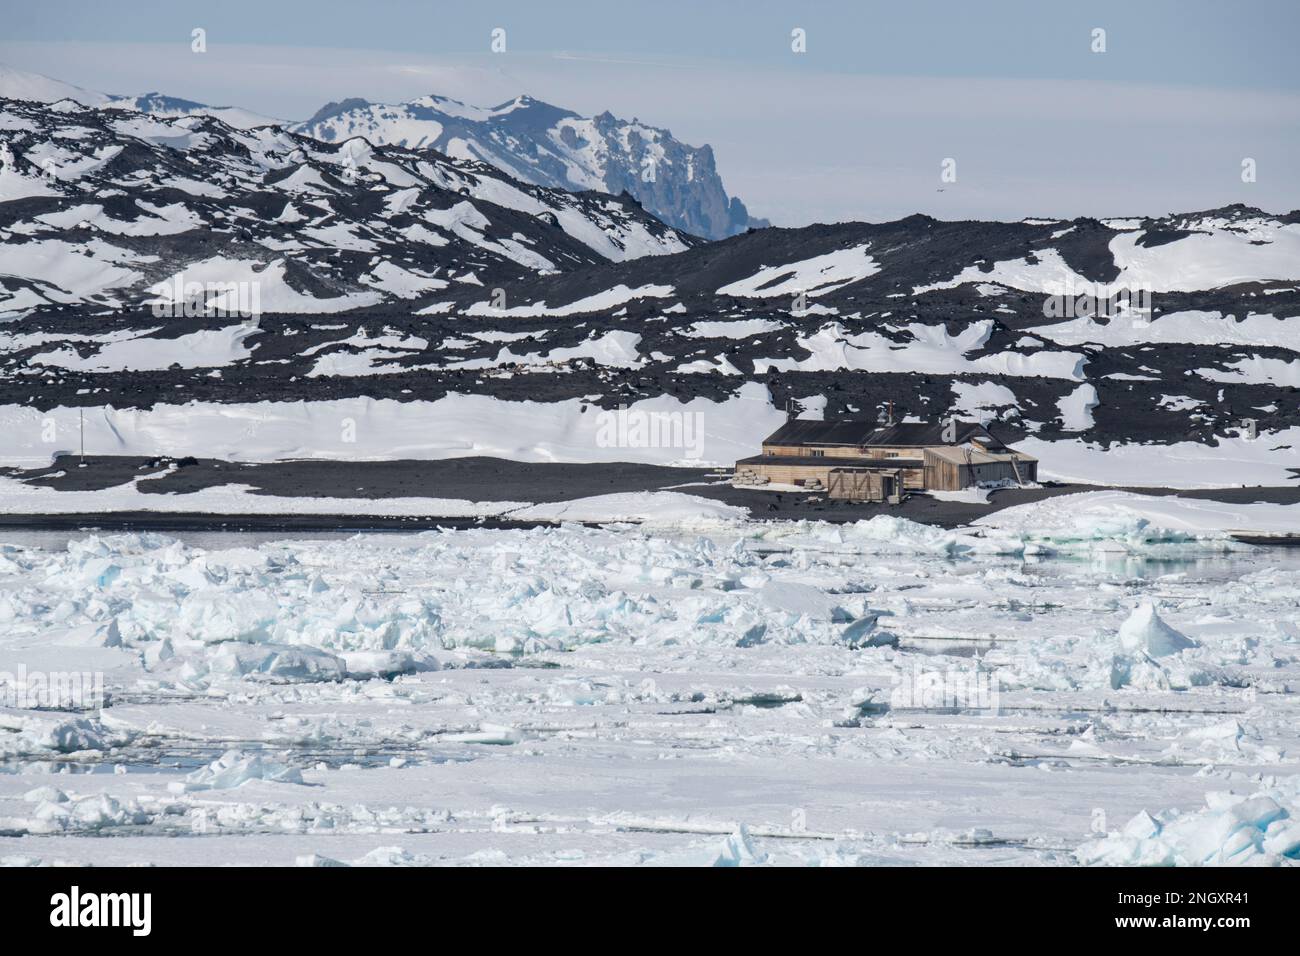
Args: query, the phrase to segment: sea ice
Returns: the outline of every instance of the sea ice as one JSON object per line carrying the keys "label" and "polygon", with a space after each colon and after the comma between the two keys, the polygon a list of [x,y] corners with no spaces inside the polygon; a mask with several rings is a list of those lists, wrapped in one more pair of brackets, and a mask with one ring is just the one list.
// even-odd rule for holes
{"label": "sea ice", "polygon": [[[1206,526],[1229,520],[1199,501],[1085,497],[1075,521],[1032,506],[970,529],[940,529],[890,515],[845,525],[714,520],[694,528],[614,525],[488,529],[199,543],[154,534],[76,535],[64,547],[0,544],[0,860],[186,862],[183,842],[157,836],[188,832],[198,811],[223,857],[240,862],[540,864],[970,862],[1289,862],[1296,858],[1294,772],[1300,566],[1288,552],[1232,544]],[[70,713],[34,707],[24,696],[36,674],[72,669],[103,674],[105,705]],[[1071,856],[1103,814],[1125,821],[1144,808],[1207,806],[1199,813],[1159,811]],[[1206,794],[1241,788],[1273,802],[1226,802]]]}

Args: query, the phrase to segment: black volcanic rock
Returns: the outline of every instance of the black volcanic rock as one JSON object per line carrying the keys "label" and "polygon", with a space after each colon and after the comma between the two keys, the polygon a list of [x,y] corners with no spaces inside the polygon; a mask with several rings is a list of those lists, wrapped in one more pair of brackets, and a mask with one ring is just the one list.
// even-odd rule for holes
{"label": "black volcanic rock", "polygon": [[[519,183],[487,164],[345,138],[327,145],[274,128],[240,131],[208,117],[160,119],[112,109],[79,112],[8,101],[0,139],[7,199],[0,202],[0,405],[150,407],[157,404],[289,402],[361,397],[432,401],[454,392],[541,403],[574,400],[603,409],[656,396],[723,401],[756,384],[778,409],[793,399],[824,398],[826,416],[875,418],[891,402],[897,415],[933,421],[951,414],[995,416],[1004,438],[1079,439],[1096,445],[1195,441],[1210,447],[1236,434],[1243,418],[1255,419],[1262,436],[1300,424],[1300,336],[1290,335],[1300,315],[1298,219],[1241,207],[1131,220],[945,222],[918,215],[893,222],[755,229],[711,244],[682,238],[630,199],[605,192],[568,192]],[[259,278],[269,285],[257,320],[215,314],[159,318],[149,307],[151,284],[196,270],[207,279]],[[1048,287],[1063,275],[1084,284],[1158,279],[1150,324],[1139,329],[1127,315],[1051,315]],[[114,342],[167,356],[153,363],[112,358]],[[1065,412],[1090,395],[1096,390],[1090,416]],[[178,362],[168,342],[200,342]]]}

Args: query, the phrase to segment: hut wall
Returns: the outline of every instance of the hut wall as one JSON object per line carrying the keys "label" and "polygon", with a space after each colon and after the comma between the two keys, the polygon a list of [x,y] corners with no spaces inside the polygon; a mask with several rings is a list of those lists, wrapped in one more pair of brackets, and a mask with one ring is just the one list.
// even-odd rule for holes
{"label": "hut wall", "polygon": [[826,484],[829,472],[834,466],[829,463],[823,466],[768,464],[762,464],[745,466],[747,470],[751,470],[761,476],[768,478],[771,482],[783,484],[793,484],[817,479]]}
{"label": "hut wall", "polygon": [[882,489],[881,475],[875,472],[861,471],[835,470],[830,474],[827,484],[829,497],[833,498],[860,501],[882,501],[884,497]]}
{"label": "hut wall", "polygon": [[824,457],[833,458],[851,458],[862,457],[861,450],[855,446],[801,446],[771,445],[763,444],[763,455],[768,455],[788,457],[811,457],[814,451],[820,452]]}
{"label": "hut wall", "polygon": [[969,474],[966,466],[949,460],[926,449],[923,459],[923,488],[933,490],[960,490],[970,485]]}

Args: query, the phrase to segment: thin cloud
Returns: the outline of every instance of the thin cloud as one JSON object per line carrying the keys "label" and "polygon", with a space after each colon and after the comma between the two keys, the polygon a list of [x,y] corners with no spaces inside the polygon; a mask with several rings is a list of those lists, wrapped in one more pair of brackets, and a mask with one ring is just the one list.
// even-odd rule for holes
{"label": "thin cloud", "polygon": [[[777,224],[890,218],[920,211],[947,218],[1155,214],[1243,201],[1279,212],[1300,206],[1300,93],[1083,80],[1041,80],[821,73],[701,59],[629,57],[566,51],[428,57],[378,50],[218,44],[201,57],[179,44],[0,43],[0,58],[21,69],[32,69],[89,88],[122,93],[155,90],[212,103],[239,105],[268,115],[305,119],[328,101],[354,96],[389,103],[432,93],[487,106],[526,93],[589,116],[604,110],[671,129],[684,142],[712,144],[727,189]],[[959,181],[938,193],[938,164],[955,157]],[[1243,185],[1238,172],[1245,156],[1258,162],[1259,182]]]}

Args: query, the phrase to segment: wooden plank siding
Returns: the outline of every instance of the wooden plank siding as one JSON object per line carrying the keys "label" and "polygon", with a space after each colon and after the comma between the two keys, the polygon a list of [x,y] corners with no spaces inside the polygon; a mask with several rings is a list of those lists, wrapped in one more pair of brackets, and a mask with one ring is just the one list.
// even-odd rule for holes
{"label": "wooden plank siding", "polygon": [[855,446],[796,446],[768,445],[764,444],[761,451],[765,455],[788,457],[811,457],[815,455],[824,457],[855,458],[865,457],[863,450]]}
{"label": "wooden plank siding", "polygon": [[914,448],[886,448],[850,446],[797,446],[764,444],[761,451],[765,455],[791,457],[809,457],[815,454],[826,457],[886,459],[891,458],[915,459],[920,449]]}
{"label": "wooden plank siding", "polygon": [[861,450],[863,456],[878,459],[901,458],[917,458],[918,448],[894,447],[883,447],[869,446]]}
{"label": "wooden plank siding", "polygon": [[828,494],[830,498],[872,502],[884,502],[899,495],[898,474],[880,470],[866,470],[836,469],[831,471],[827,484]]}
{"label": "wooden plank siding", "polygon": [[836,470],[829,477],[827,483],[828,493],[831,498],[864,501],[877,501],[881,492],[879,480],[874,480],[871,472]]}
{"label": "wooden plank siding", "polygon": [[1007,480],[1015,482],[1037,482],[1037,461],[1020,459],[1015,466],[1009,461],[981,462],[966,464],[951,461],[927,449],[924,454],[924,487],[933,490],[961,490],[977,483]]}
{"label": "wooden plank siding", "polygon": [[935,490],[960,490],[967,486],[963,481],[964,466],[947,460],[927,449],[923,456],[923,484],[926,489]]}
{"label": "wooden plank siding", "polygon": [[[782,484],[792,484],[805,483],[814,479],[820,480],[824,486],[830,487],[830,475],[833,470],[846,471],[855,471],[836,464],[833,459],[828,457],[825,465],[792,464],[772,463],[748,464],[740,466],[739,470],[767,478],[770,482]],[[923,469],[919,467],[898,468],[902,475],[904,490],[923,490],[925,486]],[[894,475],[892,471],[887,470],[880,473],[887,475]],[[869,474],[874,472],[863,470],[859,473]]]}
{"label": "wooden plank siding", "polygon": [[745,470],[766,478],[773,483],[784,484],[795,484],[817,479],[825,484],[833,464],[829,463],[825,467],[817,466],[766,464],[750,465],[744,466]]}

